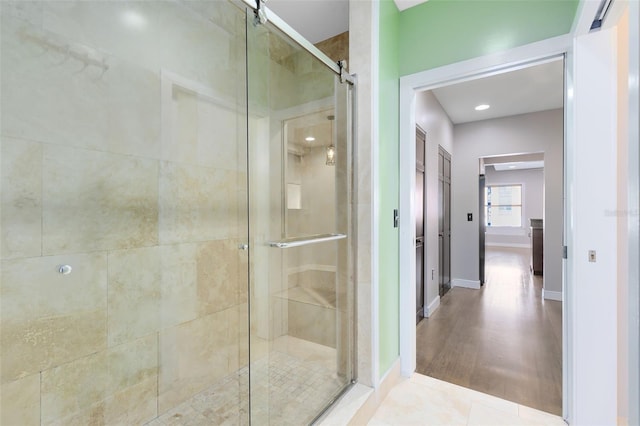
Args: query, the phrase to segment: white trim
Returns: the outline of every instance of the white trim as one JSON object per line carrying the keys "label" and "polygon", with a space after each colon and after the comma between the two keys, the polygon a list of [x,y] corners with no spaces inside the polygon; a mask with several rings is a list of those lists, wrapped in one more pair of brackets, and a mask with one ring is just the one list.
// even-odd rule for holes
{"label": "white trim", "polygon": [[[628,178],[629,182],[628,191],[628,210],[636,212],[640,211],[640,155],[638,144],[631,142],[640,140],[640,54],[637,43],[640,36],[640,4],[636,1],[630,1],[629,6],[629,106],[629,127]],[[628,308],[629,338],[628,360],[629,364],[629,401],[640,401],[640,336],[638,324],[640,324],[640,269],[637,261],[640,256],[640,225],[637,215],[629,215],[628,220],[629,244],[629,257],[628,290],[629,304]],[[639,404],[629,404],[628,424],[640,424],[640,409]]]}
{"label": "white trim", "polygon": [[416,93],[414,85],[408,84],[403,76],[400,80],[399,158],[400,156],[399,179],[399,275],[400,326],[399,334],[400,342],[401,374],[405,377],[409,377],[414,373],[416,366],[416,332],[415,315],[409,316],[410,309],[401,309],[405,307],[416,307],[416,294],[415,290],[416,272],[414,243],[415,239],[415,228],[412,216],[414,209],[413,195],[415,190],[415,166],[411,167],[411,173],[402,164],[415,164],[415,113]]}
{"label": "white trim", "polygon": [[516,248],[520,248],[529,249],[530,245],[528,244],[516,243],[510,243],[490,242],[485,242],[485,246],[488,247],[497,247]]}
{"label": "white trim", "polygon": [[396,358],[387,371],[381,376],[380,380],[380,384],[387,383],[389,379],[393,380],[399,377],[398,371],[400,366],[400,359]]}
{"label": "white trim", "polygon": [[[400,190],[400,239],[399,243],[400,259],[400,306],[405,307],[415,306],[415,257],[412,253],[415,239],[415,231],[412,220],[413,204],[412,196],[415,185],[414,167],[403,167],[403,165],[415,164],[415,105],[416,91],[434,88],[526,67],[533,64],[553,60],[571,50],[573,38],[571,33],[523,46],[402,77],[400,81],[400,118],[399,122],[400,142],[400,174],[399,178]],[[416,359],[415,332],[416,328],[415,315],[411,309],[401,309],[400,328],[400,342],[401,372],[403,376],[408,377],[415,371]]]}
{"label": "white trim", "polygon": [[[593,202],[593,194],[598,193],[598,206],[616,206],[617,124],[617,66],[616,29],[609,29],[592,32],[576,38],[574,65],[575,103],[572,117],[575,121],[574,136],[568,140],[576,146],[568,160],[573,162],[573,174],[580,177],[569,182],[572,214],[568,217],[573,228],[573,237],[569,247],[568,267],[571,272],[571,284],[575,290],[564,295],[574,315],[569,323],[573,350],[568,365],[572,370],[574,387],[571,397],[574,405],[569,421],[576,424],[612,424],[616,423],[617,403],[616,365],[617,361],[616,331],[617,291],[601,291],[600,285],[609,280],[617,284],[617,267],[616,220],[603,216]],[[597,263],[589,262],[586,254],[591,248],[598,251]],[[592,174],[595,169],[600,172],[596,175]]]}
{"label": "white trim", "polygon": [[372,109],[371,122],[371,185],[372,224],[371,235],[371,268],[371,295],[372,299],[371,318],[372,348],[372,382],[376,390],[380,386],[379,334],[380,330],[379,321],[379,238],[380,212],[380,187],[378,183],[379,173],[379,73],[379,0],[374,0],[371,4],[371,38],[372,42],[371,53],[371,105]]}
{"label": "white trim", "polygon": [[563,299],[562,292],[546,290],[543,287],[542,292],[542,299],[547,300],[562,301]]}
{"label": "white trim", "polygon": [[425,310],[424,315],[425,317],[429,317],[439,308],[441,299],[439,295],[437,296],[436,296],[432,302],[428,304],[427,308]]}
{"label": "white trim", "polygon": [[[574,235],[572,223],[569,218],[573,216],[573,206],[574,202],[571,187],[576,177],[574,172],[575,132],[575,120],[574,115],[575,103],[573,95],[574,91],[574,51],[570,48],[565,55],[565,68],[564,72],[565,82],[564,105],[564,169],[563,173],[564,183],[563,191],[564,203],[563,210],[564,218],[563,229],[564,233],[563,240],[563,246],[573,248]],[[575,314],[574,303],[571,296],[575,294],[573,290],[574,274],[570,262],[565,258],[562,262],[562,292],[567,297],[563,300],[562,317],[562,343],[563,347],[562,362],[562,376],[563,384],[562,388],[563,410],[562,414],[563,418],[570,422],[575,411],[575,402],[572,397],[576,385],[571,364],[573,359],[573,350],[572,331],[568,324],[575,324]]]}
{"label": "white trim", "polygon": [[451,280],[451,287],[459,287],[473,289],[480,289],[480,281],[478,280],[469,280],[455,278]]}
{"label": "white trim", "polygon": [[536,63],[544,63],[548,61],[555,60],[557,55],[563,55],[572,45],[572,37],[567,34],[492,54],[480,57],[401,77],[400,82],[400,91],[402,96],[402,89],[421,90],[432,89],[465,81],[473,80],[482,77],[489,76],[524,68]]}

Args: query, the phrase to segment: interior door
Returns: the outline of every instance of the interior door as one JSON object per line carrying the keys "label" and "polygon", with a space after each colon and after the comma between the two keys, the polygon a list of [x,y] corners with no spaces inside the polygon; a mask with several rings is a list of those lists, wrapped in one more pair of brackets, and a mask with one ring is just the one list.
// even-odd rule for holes
{"label": "interior door", "polygon": [[485,197],[485,175],[481,174],[479,177],[479,215],[478,219],[479,227],[479,277],[481,286],[485,283],[485,248],[486,226],[486,215],[485,206],[486,202]]}
{"label": "interior door", "polygon": [[450,288],[451,274],[450,250],[451,252],[451,157],[449,153],[441,147],[439,147],[438,169],[439,173],[438,196],[438,204],[439,218],[438,222],[439,252],[439,294],[442,298]]}
{"label": "interior door", "polygon": [[417,127],[416,132],[416,177],[415,200],[415,215],[416,237],[415,243],[416,251],[416,323],[420,321],[424,316],[424,293],[425,289],[424,284],[424,191],[425,169],[425,133]]}
{"label": "interior door", "polygon": [[444,156],[444,180],[443,184],[444,194],[444,198],[443,202],[444,208],[444,225],[443,276],[443,285],[446,290],[450,289],[451,279],[451,158],[450,154],[443,150]]}

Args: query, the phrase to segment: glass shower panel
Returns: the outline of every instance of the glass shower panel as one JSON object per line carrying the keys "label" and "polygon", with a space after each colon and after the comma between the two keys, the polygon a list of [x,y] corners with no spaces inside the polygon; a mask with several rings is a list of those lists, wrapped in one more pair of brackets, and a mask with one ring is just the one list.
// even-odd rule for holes
{"label": "glass shower panel", "polygon": [[95,425],[248,423],[248,252],[238,248],[248,241],[246,99],[246,47],[244,11],[225,1],[1,1],[1,163],[0,412],[2,425]]}
{"label": "glass shower panel", "polygon": [[250,252],[250,363],[251,419],[257,424],[297,425],[310,423],[350,384],[353,377],[353,302],[351,232],[351,164],[350,135],[351,87],[340,82],[339,76],[269,23],[255,25],[252,11],[248,11],[247,30],[249,156]]}

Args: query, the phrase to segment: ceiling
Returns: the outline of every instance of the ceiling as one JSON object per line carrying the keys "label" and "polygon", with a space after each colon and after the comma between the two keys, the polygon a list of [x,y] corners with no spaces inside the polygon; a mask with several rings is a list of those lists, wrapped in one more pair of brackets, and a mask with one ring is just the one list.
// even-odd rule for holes
{"label": "ceiling", "polygon": [[[333,108],[319,111],[291,119],[286,121],[287,137],[288,147],[297,150],[301,150],[323,146],[327,146],[332,144],[333,134],[333,124],[334,116]],[[311,136],[314,140],[306,140]]]}
{"label": "ceiling", "polygon": [[496,172],[532,169],[544,169],[544,153],[531,153],[527,154],[516,154],[481,158],[482,164],[486,167],[492,167]]}
{"label": "ceiling", "polygon": [[491,165],[496,171],[509,171],[516,170],[535,169],[539,169],[544,168],[544,161],[531,161],[529,162],[525,161],[521,161]]}
{"label": "ceiling", "polygon": [[349,30],[349,4],[348,0],[268,0],[266,3],[267,7],[274,12],[298,32],[314,44]]}
{"label": "ceiling", "polygon": [[[434,89],[433,93],[453,123],[457,124],[554,109],[563,108],[563,61],[559,59],[550,62],[492,76]],[[491,107],[483,111],[475,111],[475,107],[481,104],[487,104]]]}
{"label": "ceiling", "polygon": [[411,7],[424,3],[429,0],[394,0],[395,3],[399,10],[402,11]]}

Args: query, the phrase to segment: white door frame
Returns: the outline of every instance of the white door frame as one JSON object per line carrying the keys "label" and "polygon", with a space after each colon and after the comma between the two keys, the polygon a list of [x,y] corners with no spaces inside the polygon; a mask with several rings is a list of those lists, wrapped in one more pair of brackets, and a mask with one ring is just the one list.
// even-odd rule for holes
{"label": "white door frame", "polygon": [[[640,269],[637,262],[640,257],[640,225],[638,215],[629,215],[629,222],[629,305],[628,309],[629,333],[629,352],[628,356],[629,368],[629,401],[640,401],[640,331],[638,325],[640,321]],[[629,2],[629,94],[629,142],[640,140],[640,85],[640,51],[637,45],[630,42],[640,38],[640,4],[636,2]],[[637,143],[629,143],[629,186],[628,191],[629,203],[628,208],[632,211],[638,212],[640,208],[640,149]],[[629,403],[629,409],[628,424],[640,424],[640,407],[636,404]]]}
{"label": "white door frame", "polygon": [[[572,53],[573,39],[571,33],[505,51],[401,77],[400,82],[400,117],[399,121],[400,139],[400,203],[399,258],[400,306],[415,306],[415,255],[412,255],[414,249],[415,233],[411,216],[414,208],[412,195],[415,188],[415,175],[407,165],[415,163],[415,106],[416,92],[435,88],[519,69],[550,58]],[[408,377],[416,370],[416,330],[415,317],[411,309],[400,309],[400,345],[401,375]],[[572,331],[566,328],[565,318],[570,307],[566,303],[563,312],[563,324],[565,324],[563,343],[563,353],[567,353],[568,334]],[[570,373],[566,355],[563,359],[563,380],[566,384]],[[566,128],[573,129],[572,117],[565,115]],[[565,145],[572,146],[571,138],[565,137]],[[566,282],[564,292],[570,290]],[[569,71],[565,63],[565,74]]]}

